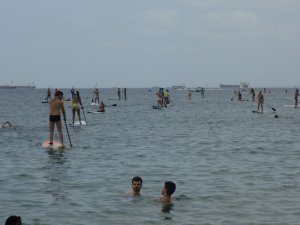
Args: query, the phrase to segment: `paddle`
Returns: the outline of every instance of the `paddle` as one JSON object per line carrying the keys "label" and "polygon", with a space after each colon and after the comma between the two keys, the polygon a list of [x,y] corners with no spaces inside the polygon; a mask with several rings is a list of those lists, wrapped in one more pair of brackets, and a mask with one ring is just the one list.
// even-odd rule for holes
{"label": "paddle", "polygon": [[231,101],[233,101],[234,97],[238,94],[235,92],[233,98],[232,96]]}
{"label": "paddle", "polygon": [[244,100],[249,101],[248,97],[251,93],[250,91],[245,98],[244,99]]}
{"label": "paddle", "polygon": [[108,106],[106,104],[105,107],[112,107],[113,105],[113,107],[117,106],[117,104],[113,104]]}
{"label": "paddle", "polygon": [[68,128],[66,122],[66,120],[64,120],[65,126],[67,131],[68,137],[70,143],[70,147],[72,147],[72,145],[69,133]]}
{"label": "paddle", "polygon": [[266,105],[272,109],[274,111],[276,111],[276,109],[272,107],[267,104]]}
{"label": "paddle", "polygon": [[87,126],[87,123],[84,110],[83,106],[82,105],[82,110],[86,124]]}

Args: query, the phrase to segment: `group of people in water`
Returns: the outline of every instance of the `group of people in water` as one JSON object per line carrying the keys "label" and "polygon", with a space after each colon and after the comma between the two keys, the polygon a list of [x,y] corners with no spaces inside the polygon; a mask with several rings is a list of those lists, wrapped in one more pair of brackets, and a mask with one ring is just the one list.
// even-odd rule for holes
{"label": "group of people in water", "polygon": [[[166,181],[163,186],[161,194],[162,195],[159,200],[165,205],[169,205],[175,200],[170,196],[172,196],[176,189],[176,185],[174,182],[170,181]],[[141,177],[140,176],[136,176],[132,178],[131,183],[131,187],[132,189],[129,193],[129,195],[134,196],[140,196],[141,194],[141,190],[143,186],[143,181]],[[12,215],[6,219],[5,225],[22,225],[22,220],[20,216]],[[166,207],[162,208],[165,209],[165,208]]]}
{"label": "group of people in water", "polygon": [[[172,196],[176,189],[176,185],[174,182],[170,181],[166,181],[162,189],[162,196],[159,200],[163,203],[171,203],[172,201]],[[129,192],[130,195],[135,196],[139,196],[143,185],[143,181],[141,177],[137,176],[136,176],[132,178],[131,187],[132,185],[132,191]]]}

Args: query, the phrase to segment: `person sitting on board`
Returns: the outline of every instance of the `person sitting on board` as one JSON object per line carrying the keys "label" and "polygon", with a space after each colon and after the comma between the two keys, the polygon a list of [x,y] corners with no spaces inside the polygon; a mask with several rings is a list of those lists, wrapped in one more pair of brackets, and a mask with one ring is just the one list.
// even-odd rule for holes
{"label": "person sitting on board", "polygon": [[263,112],[263,109],[264,97],[261,91],[260,90],[258,96],[257,94],[258,103],[258,107],[257,111],[259,111],[261,108],[261,112]]}
{"label": "person sitting on board", "polygon": [[297,108],[298,104],[298,100],[299,92],[298,87],[295,92],[294,98],[295,102],[295,108]]}
{"label": "person sitting on board", "polygon": [[3,128],[9,128],[14,126],[8,121],[7,121],[1,124],[2,129]]}
{"label": "person sitting on board", "polygon": [[102,100],[97,111],[98,112],[105,112],[105,106]]}
{"label": "person sitting on board", "polygon": [[22,221],[20,216],[12,215],[13,216],[9,216],[6,220],[5,225],[22,225]]}
{"label": "person sitting on board", "polygon": [[132,178],[132,191],[128,193],[133,196],[138,196],[140,195],[140,191],[142,187],[143,183],[142,178],[138,176],[136,176]]}
{"label": "person sitting on board", "polygon": [[176,184],[171,181],[166,181],[162,190],[162,195],[164,195],[160,198],[161,202],[166,203],[171,203],[172,200],[171,195],[175,192],[176,188]]}
{"label": "person sitting on board", "polygon": [[74,125],[75,115],[76,112],[78,117],[78,119],[81,126],[81,120],[80,111],[81,107],[83,110],[83,108],[80,96],[79,91],[76,91],[76,94],[73,95],[72,100],[72,125]]}
{"label": "person sitting on board", "polygon": [[65,122],[66,120],[66,115],[64,107],[64,104],[62,100],[63,96],[63,92],[62,92],[58,90],[58,91],[55,92],[55,98],[50,101],[50,114],[49,118],[50,134],[50,140],[49,144],[51,145],[53,144],[53,140],[54,126],[56,124],[59,134],[60,140],[61,140],[62,148],[64,148],[64,144],[63,137],[61,119],[61,113],[63,114],[63,118]]}

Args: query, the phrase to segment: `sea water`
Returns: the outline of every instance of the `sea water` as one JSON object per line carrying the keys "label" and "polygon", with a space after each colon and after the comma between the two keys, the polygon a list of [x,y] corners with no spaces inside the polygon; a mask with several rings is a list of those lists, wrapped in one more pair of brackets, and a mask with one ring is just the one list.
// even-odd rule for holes
{"label": "sea water", "polygon": [[[115,225],[197,225],[201,224],[210,225],[255,225],[282,224],[295,225],[300,223],[300,137],[299,133],[300,109],[282,107],[288,104],[293,104],[293,90],[289,89],[287,95],[284,89],[271,89],[271,93],[265,93],[265,114],[252,113],[257,107],[257,102],[253,103],[247,91],[242,93],[244,101],[238,101],[232,90],[207,90],[204,97],[194,92],[188,101],[187,92],[170,89],[172,106],[164,109],[152,109],[152,105],[156,105],[156,89],[127,89],[127,100],[118,100],[117,89],[102,89],[101,99],[107,105],[118,104],[114,107],[106,107],[106,112],[102,114],[90,114],[93,89],[79,89],[84,106],[81,116],[86,118],[87,126],[79,127],[67,127],[73,147],[63,151],[47,151],[41,147],[43,141],[49,139],[49,104],[41,103],[46,95],[46,89],[0,89],[0,114],[1,122],[8,120],[15,124],[14,128],[0,129],[0,224],[4,224],[7,217],[14,214],[21,216],[24,224],[45,225],[71,224],[75,225],[92,224]],[[159,200],[164,182],[170,180],[175,182],[177,186],[172,205],[164,205]],[[127,194],[131,189],[131,180],[133,176],[140,176],[144,179],[140,197],[132,197]],[[70,102],[65,102],[68,124],[72,122]],[[62,126],[66,145],[70,146],[66,128]],[[70,89],[63,89],[65,98],[70,97]],[[59,140],[56,130],[54,139]]]}

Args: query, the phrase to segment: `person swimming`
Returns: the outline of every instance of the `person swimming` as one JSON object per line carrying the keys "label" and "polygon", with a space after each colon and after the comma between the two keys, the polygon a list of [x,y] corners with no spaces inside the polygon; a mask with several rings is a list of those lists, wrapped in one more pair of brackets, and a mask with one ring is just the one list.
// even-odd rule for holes
{"label": "person swimming", "polygon": [[14,126],[8,121],[5,122],[1,124],[1,128],[9,128]]}

